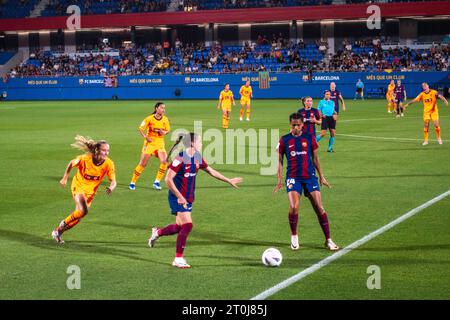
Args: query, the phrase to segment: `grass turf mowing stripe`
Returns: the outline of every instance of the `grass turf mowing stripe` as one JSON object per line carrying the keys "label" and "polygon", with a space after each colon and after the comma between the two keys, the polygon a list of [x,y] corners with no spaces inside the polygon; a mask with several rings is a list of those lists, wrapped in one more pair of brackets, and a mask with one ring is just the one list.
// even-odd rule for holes
{"label": "grass turf mowing stripe", "polygon": [[450,189],[432,199],[417,207],[404,214],[398,218],[349,245],[338,252],[322,260],[308,268],[287,279],[272,287],[253,297],[251,300],[263,300],[267,298],[307,276],[336,260],[353,250],[364,244],[384,232],[394,227],[398,224],[413,216],[419,212],[450,195]]}

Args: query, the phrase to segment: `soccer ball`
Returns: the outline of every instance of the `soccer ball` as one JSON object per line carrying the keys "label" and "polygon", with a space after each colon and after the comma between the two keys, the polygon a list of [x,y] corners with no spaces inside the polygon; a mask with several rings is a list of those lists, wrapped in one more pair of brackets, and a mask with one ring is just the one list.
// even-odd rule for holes
{"label": "soccer ball", "polygon": [[265,266],[276,267],[280,266],[282,261],[282,256],[281,252],[277,249],[273,248],[267,248],[262,255],[262,261]]}

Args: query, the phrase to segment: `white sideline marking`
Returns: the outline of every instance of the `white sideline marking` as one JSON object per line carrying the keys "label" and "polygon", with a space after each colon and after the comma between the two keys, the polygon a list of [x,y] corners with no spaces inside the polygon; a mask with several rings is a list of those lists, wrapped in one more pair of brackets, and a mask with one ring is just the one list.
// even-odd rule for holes
{"label": "white sideline marking", "polygon": [[[407,138],[386,137],[378,137],[361,135],[343,134],[337,134],[335,135],[342,136],[350,137],[361,138],[375,139],[382,140],[388,140],[407,141],[423,141],[423,139]],[[443,139],[442,141],[450,142],[450,140],[445,140]],[[437,140],[432,140],[431,138],[430,142],[432,141],[436,141],[437,143]]]}
{"label": "white sideline marking", "polygon": [[366,243],[377,236],[416,214],[421,211],[450,195],[450,189],[436,197],[417,207],[404,214],[398,218],[358,240],[337,252],[289,278],[253,297],[251,300],[263,300],[267,298],[307,276],[336,260],[353,250]]}

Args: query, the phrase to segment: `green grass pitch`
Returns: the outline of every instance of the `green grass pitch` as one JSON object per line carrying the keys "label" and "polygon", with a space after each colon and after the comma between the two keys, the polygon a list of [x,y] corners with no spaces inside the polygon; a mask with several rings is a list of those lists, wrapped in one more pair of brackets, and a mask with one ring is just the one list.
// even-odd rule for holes
{"label": "green grass pitch", "polygon": [[[194,228],[188,240],[185,256],[193,268],[186,270],[175,269],[171,264],[175,251],[176,236],[161,238],[153,250],[147,247],[151,225],[163,226],[175,220],[169,213],[166,187],[161,193],[150,188],[157,169],[157,161],[153,158],[133,192],[127,189],[132,172],[138,161],[142,142],[136,127],[153,109],[154,101],[88,101],[84,102],[1,102],[0,111],[0,299],[249,299],[330,255],[323,247],[323,235],[308,201],[302,200],[299,223],[300,251],[290,251],[290,236],[287,215],[288,202],[284,190],[273,196],[276,176],[259,176],[260,164],[218,164],[212,166],[229,177],[242,176],[244,180],[240,189],[235,190],[203,173],[199,174],[193,213]],[[319,155],[324,173],[332,185],[331,189],[322,188],[324,205],[329,217],[333,240],[343,247],[375,230],[421,204],[450,189],[450,108],[439,102],[444,145],[436,144],[434,129],[430,129],[430,145],[422,147],[422,107],[418,103],[408,108],[405,118],[396,119],[389,113],[384,100],[349,101],[346,113],[341,112],[334,154],[326,153],[327,137],[320,142]],[[450,299],[450,255],[450,197],[447,197],[371,241],[289,287],[273,295],[270,299]],[[116,164],[119,186],[111,197],[107,197],[101,186],[87,217],[73,229],[64,234],[65,245],[57,245],[50,236],[52,229],[74,209],[69,186],[62,190],[58,183],[69,160],[79,153],[70,146],[76,133],[109,140],[111,147],[110,156]],[[238,106],[233,109],[229,128],[279,129],[282,134],[288,132],[287,116],[299,107],[295,100],[254,100],[252,107],[252,122],[238,122]],[[166,109],[173,128],[192,128],[194,120],[203,120],[203,128],[220,128],[221,116],[215,101],[166,101]],[[277,247],[285,258],[279,268],[264,268],[259,257],[267,247]],[[81,268],[81,290],[67,290],[67,269],[72,264]],[[366,285],[369,265],[378,265],[381,271],[381,289],[369,290]]]}

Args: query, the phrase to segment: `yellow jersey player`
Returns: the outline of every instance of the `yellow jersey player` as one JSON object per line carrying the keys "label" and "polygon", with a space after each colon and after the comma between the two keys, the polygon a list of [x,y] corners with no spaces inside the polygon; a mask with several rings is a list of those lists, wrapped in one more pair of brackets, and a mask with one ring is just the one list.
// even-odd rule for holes
{"label": "yellow jersey player", "polygon": [[240,102],[241,106],[240,113],[240,121],[244,120],[243,119],[244,110],[246,107],[246,121],[250,121],[250,108],[251,100],[253,97],[252,92],[252,88],[250,85],[250,80],[246,81],[245,85],[241,86],[239,93],[240,93],[241,97]]}
{"label": "yellow jersey player", "polygon": [[[386,94],[386,98],[388,105],[388,113],[396,112],[395,111],[395,97],[394,93],[395,85],[395,81],[393,80],[391,80],[388,86]],[[391,110],[392,107],[392,112]]]}
{"label": "yellow jersey player", "polygon": [[226,84],[224,88],[221,92],[219,97],[219,101],[217,107],[218,109],[222,108],[222,128],[227,129],[229,124],[229,119],[231,111],[232,105],[234,106],[235,104],[234,97],[229,84]]}
{"label": "yellow jersey player", "polygon": [[61,237],[64,232],[72,228],[79,223],[82,218],[86,216],[101,182],[105,175],[107,175],[111,185],[106,189],[106,193],[110,195],[116,187],[115,167],[113,162],[108,156],[110,147],[108,143],[103,140],[97,141],[77,135],[75,139],[75,143],[71,146],[87,153],[77,157],[69,162],[63,177],[59,182],[62,187],[66,186],[71,169],[75,167],[79,170],[73,178],[71,186],[72,195],[76,205],[75,209],[71,214],[61,221],[58,227],[54,229],[51,235],[57,243],[63,244],[64,242]]}
{"label": "yellow jersey player", "polygon": [[415,102],[422,101],[424,108],[423,116],[424,124],[424,140],[423,145],[428,145],[429,125],[430,120],[433,121],[437,138],[439,144],[442,144],[442,141],[440,133],[439,118],[437,103],[437,98],[441,99],[448,106],[448,101],[441,95],[435,90],[429,88],[429,85],[426,83],[422,83],[423,91],[414,99],[408,102],[405,106],[405,108],[409,105]]}
{"label": "yellow jersey player", "polygon": [[153,184],[153,188],[157,190],[161,190],[160,180],[164,177],[167,167],[167,153],[165,149],[164,137],[170,130],[170,124],[168,119],[165,115],[165,104],[162,102],[157,102],[154,107],[154,111],[151,115],[144,119],[139,127],[139,132],[144,139],[145,139],[143,145],[139,164],[135,167],[129,187],[130,190],[135,190],[135,185],[139,177],[144,170],[149,160],[152,155],[156,156],[160,161],[160,165]]}

